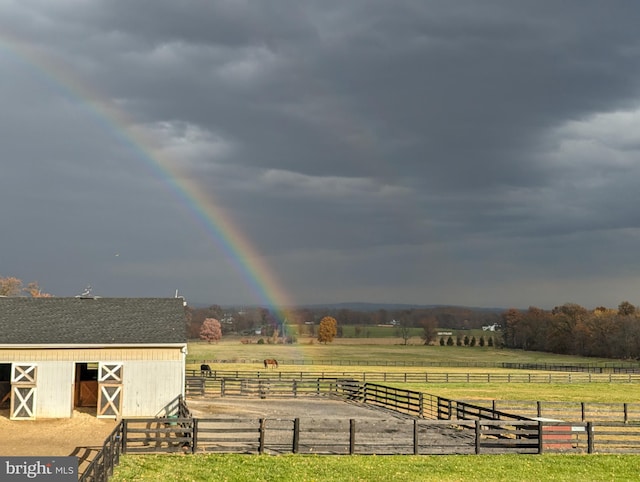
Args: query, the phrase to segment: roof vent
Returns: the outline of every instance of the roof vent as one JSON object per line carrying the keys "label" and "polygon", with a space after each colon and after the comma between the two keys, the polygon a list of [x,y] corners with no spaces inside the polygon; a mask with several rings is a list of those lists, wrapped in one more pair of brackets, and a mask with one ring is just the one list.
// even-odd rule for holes
{"label": "roof vent", "polygon": [[87,285],[87,286],[81,294],[75,296],[76,298],[85,299],[92,299],[96,298],[92,295],[92,289],[91,285]]}

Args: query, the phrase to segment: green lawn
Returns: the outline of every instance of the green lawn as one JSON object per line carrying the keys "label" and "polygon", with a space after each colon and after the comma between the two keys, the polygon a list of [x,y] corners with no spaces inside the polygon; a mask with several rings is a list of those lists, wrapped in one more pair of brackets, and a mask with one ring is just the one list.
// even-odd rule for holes
{"label": "green lawn", "polygon": [[[333,344],[296,344],[292,345],[242,344],[239,339],[228,339],[218,344],[190,343],[187,369],[198,369],[201,360],[225,359],[225,363],[210,363],[212,369],[227,371],[233,370],[263,372],[261,360],[265,358],[277,358],[281,363],[278,372],[297,374],[304,372],[344,373],[362,379],[364,373],[507,373],[521,374],[526,372],[489,366],[498,363],[524,363],[587,364],[604,366],[622,362],[613,360],[576,357],[545,353],[482,347],[449,347],[382,343],[380,339],[364,343],[346,343],[345,339]],[[572,401],[624,403],[640,401],[640,384],[633,383],[417,383],[388,382],[384,384],[454,399]],[[410,366],[416,362],[432,363],[439,366]],[[532,371],[538,375],[546,372]]]}
{"label": "green lawn", "polygon": [[275,358],[287,364],[335,364],[356,363],[364,366],[382,363],[387,365],[421,363],[437,363],[447,367],[462,364],[468,366],[499,363],[520,363],[591,364],[603,365],[621,362],[615,360],[568,356],[548,353],[501,349],[486,347],[457,347],[425,346],[421,344],[403,345],[401,339],[386,338],[376,339],[336,339],[332,344],[320,344],[312,339],[303,339],[298,343],[289,345],[277,344],[242,344],[239,338],[224,339],[215,345],[199,342],[190,342],[188,348],[187,364],[195,364],[203,360],[221,360],[244,363],[269,358]]}
{"label": "green lawn", "polygon": [[456,400],[468,400],[475,399],[494,400],[554,401],[577,402],[620,403],[640,402],[640,384],[636,383],[506,383],[480,383],[404,384],[391,383],[390,385],[405,389],[418,391]]}
{"label": "green lawn", "polygon": [[638,481],[638,457],[634,455],[560,455],[422,456],[318,456],[296,455],[272,456],[242,455],[200,455],[190,456],[162,455],[128,455],[122,457],[120,466],[116,468],[112,482],[164,481],[186,482],[233,481],[290,481],[295,482],[318,481],[365,481],[369,482],[448,481],[519,481],[523,482],[560,481]]}

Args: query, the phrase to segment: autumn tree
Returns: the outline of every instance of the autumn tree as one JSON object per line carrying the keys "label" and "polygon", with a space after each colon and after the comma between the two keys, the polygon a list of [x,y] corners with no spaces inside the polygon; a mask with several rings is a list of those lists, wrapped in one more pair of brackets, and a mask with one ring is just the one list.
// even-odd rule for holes
{"label": "autumn tree", "polygon": [[502,325],[504,326],[504,330],[503,334],[505,346],[509,348],[522,348],[522,343],[520,339],[520,323],[522,319],[522,315],[520,311],[513,308],[511,308],[504,312],[501,316]]}
{"label": "autumn tree", "polygon": [[618,309],[618,314],[621,316],[630,316],[635,314],[636,312],[636,307],[629,302],[628,301],[624,301],[619,304]]}
{"label": "autumn tree", "polygon": [[423,332],[421,336],[424,341],[424,344],[427,345],[431,344],[436,338],[437,334],[437,319],[432,316],[423,319],[421,323],[422,329],[423,327]]}
{"label": "autumn tree", "polygon": [[32,297],[35,298],[47,298],[52,297],[52,295],[48,293],[42,292],[37,282],[30,282],[24,290],[26,292]]}
{"label": "autumn tree", "polygon": [[15,277],[4,277],[0,276],[0,296],[5,296],[10,297],[19,296],[24,292],[35,298],[44,297],[50,297],[53,295],[42,292],[37,282],[31,282],[24,289],[22,280]]}
{"label": "autumn tree", "polygon": [[203,322],[199,334],[200,338],[208,342],[209,343],[220,340],[222,336],[222,332],[220,323],[217,319],[213,318],[206,318]]}
{"label": "autumn tree", "polygon": [[334,338],[337,334],[337,322],[335,318],[327,316],[321,320],[319,325],[317,338],[319,342],[324,343],[332,342]]}
{"label": "autumn tree", "polygon": [[18,296],[22,292],[23,288],[23,284],[21,280],[17,278],[13,277],[0,277],[0,296]]}

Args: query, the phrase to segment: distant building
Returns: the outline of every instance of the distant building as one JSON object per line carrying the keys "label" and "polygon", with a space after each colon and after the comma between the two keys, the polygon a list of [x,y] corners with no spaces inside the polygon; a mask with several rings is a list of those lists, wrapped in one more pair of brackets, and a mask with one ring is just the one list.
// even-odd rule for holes
{"label": "distant building", "polygon": [[495,324],[482,326],[483,331],[489,331],[494,332],[501,327],[500,326],[498,323],[493,323]]}
{"label": "distant building", "polygon": [[95,407],[95,415],[102,418],[145,417],[160,415],[179,396],[184,394],[185,363],[187,350],[185,312],[182,298],[12,298],[0,298],[0,408],[9,405],[10,419],[63,418],[72,416],[75,408]]}

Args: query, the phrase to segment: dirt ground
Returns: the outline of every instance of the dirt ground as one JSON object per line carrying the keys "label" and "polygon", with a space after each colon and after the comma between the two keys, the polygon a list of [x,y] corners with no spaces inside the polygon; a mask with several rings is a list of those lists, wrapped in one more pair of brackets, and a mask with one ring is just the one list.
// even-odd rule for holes
{"label": "dirt ground", "polygon": [[[84,411],[74,411],[73,417],[68,419],[44,419],[32,421],[9,421],[9,410],[0,410],[0,456],[60,456],[75,455],[79,457],[79,468],[81,473],[100,449],[105,439],[112,431],[116,424],[115,420],[95,418],[95,409]],[[240,397],[211,398],[195,397],[186,401],[194,416],[199,417],[237,417],[282,419],[301,418],[368,419],[402,417],[389,411],[368,408],[356,404],[322,398],[278,399],[251,399]]]}
{"label": "dirt ground", "polygon": [[102,446],[105,439],[112,431],[116,424],[115,420],[95,418],[95,407],[91,412],[75,411],[72,418],[64,419],[46,419],[30,421],[15,421],[9,420],[9,409],[0,410],[0,456],[62,456],[75,455],[79,457],[79,465],[80,471],[95,455]]}
{"label": "dirt ground", "polygon": [[361,419],[400,418],[406,418],[401,415],[387,410],[371,408],[358,404],[324,398],[314,398],[308,397],[279,399],[275,398],[265,399],[258,399],[241,397],[208,398],[200,397],[187,398],[187,404],[194,417],[223,417],[281,418],[323,418],[342,419],[357,418]]}
{"label": "dirt ground", "polygon": [[[82,458],[99,449],[116,424],[115,420],[95,418],[95,414],[76,410],[71,419],[44,419],[32,421],[10,421],[8,410],[0,410],[0,456],[24,455],[77,455]],[[393,416],[391,411],[384,413],[341,401],[307,398],[282,400],[278,399],[227,398],[188,398],[187,403],[194,416],[204,417],[211,416],[282,418],[306,417],[310,418],[331,416],[337,418],[389,418]]]}

